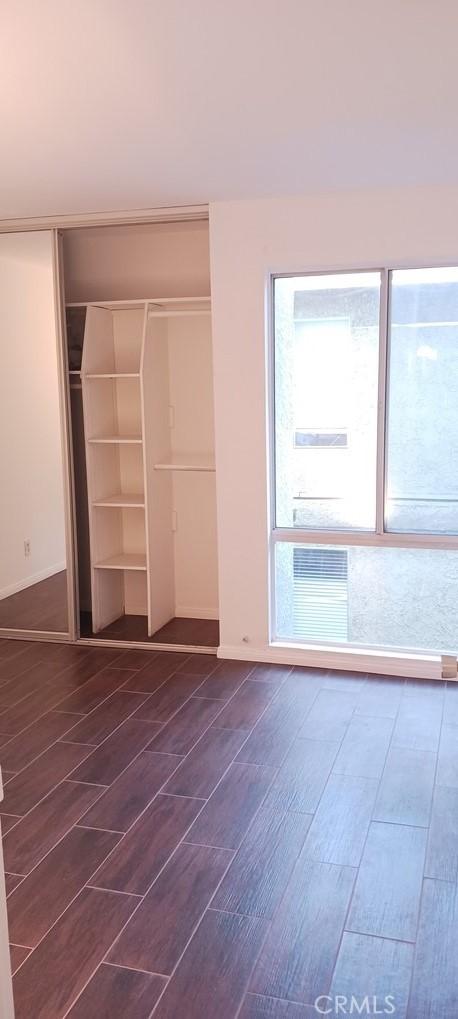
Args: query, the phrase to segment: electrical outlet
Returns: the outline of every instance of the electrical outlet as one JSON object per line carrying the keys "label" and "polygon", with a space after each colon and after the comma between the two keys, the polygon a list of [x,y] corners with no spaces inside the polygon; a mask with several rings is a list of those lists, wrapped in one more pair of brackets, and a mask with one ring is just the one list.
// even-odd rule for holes
{"label": "electrical outlet", "polygon": [[31,553],[31,543],[29,539],[28,539],[24,541],[24,556],[26,557],[30,557]]}

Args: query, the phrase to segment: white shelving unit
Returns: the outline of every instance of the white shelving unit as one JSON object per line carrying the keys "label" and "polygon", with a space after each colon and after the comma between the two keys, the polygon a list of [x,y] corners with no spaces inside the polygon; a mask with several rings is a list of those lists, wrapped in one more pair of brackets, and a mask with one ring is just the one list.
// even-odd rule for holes
{"label": "white shelving unit", "polygon": [[125,613],[148,614],[148,605],[145,476],[142,394],[140,371],[145,329],[146,305],[134,304],[127,308],[116,309],[90,305],[87,309],[81,378],[82,384],[85,432],[91,566],[92,616],[94,632],[98,632]]}
{"label": "white shelving unit", "polygon": [[124,614],[147,615],[150,636],[175,616],[217,619],[216,514],[211,328],[210,302],[208,298],[168,299],[87,304],[81,376],[84,412],[91,563],[92,627],[98,633]]}

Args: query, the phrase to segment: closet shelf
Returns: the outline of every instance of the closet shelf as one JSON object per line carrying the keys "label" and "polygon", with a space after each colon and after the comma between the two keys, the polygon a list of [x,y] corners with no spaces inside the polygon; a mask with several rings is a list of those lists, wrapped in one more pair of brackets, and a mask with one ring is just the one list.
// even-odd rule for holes
{"label": "closet shelf", "polygon": [[98,507],[113,507],[126,508],[130,507],[139,508],[144,508],[145,504],[144,494],[128,493],[116,493],[98,499],[93,502],[93,506]]}
{"label": "closet shelf", "polygon": [[178,454],[173,454],[171,459],[163,462],[155,463],[154,470],[173,471],[216,472],[214,457],[209,455],[195,454]]}
{"label": "closet shelf", "polygon": [[147,566],[145,554],[124,553],[119,553],[99,562],[94,563],[94,569],[125,570],[146,571]]}
{"label": "closet shelf", "polygon": [[93,379],[140,379],[140,372],[107,372],[105,373],[89,373],[84,376],[84,378],[92,380]]}
{"label": "closet shelf", "polygon": [[130,436],[111,435],[111,436],[90,437],[88,440],[89,443],[100,443],[105,444],[109,443],[114,444],[142,444],[142,435]]}

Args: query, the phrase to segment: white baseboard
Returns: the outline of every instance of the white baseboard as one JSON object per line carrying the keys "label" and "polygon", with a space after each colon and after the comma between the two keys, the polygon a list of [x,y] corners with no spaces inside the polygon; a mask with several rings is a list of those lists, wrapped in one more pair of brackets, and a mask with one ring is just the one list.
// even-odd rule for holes
{"label": "white baseboard", "polygon": [[65,561],[53,565],[32,575],[6,587],[0,590],[0,600],[26,589],[31,586],[40,582],[66,569],[66,562]]}
{"label": "white baseboard", "polygon": [[412,678],[441,680],[441,662],[439,656],[400,656],[399,654],[364,651],[358,652],[353,650],[348,652],[325,650],[304,649],[285,646],[271,645],[263,647],[220,645],[217,651],[217,658],[298,666],[314,668],[371,673]]}
{"label": "white baseboard", "polygon": [[206,607],[184,606],[178,605],[175,609],[175,617],[180,618],[191,618],[200,619],[219,620],[219,613],[218,608],[204,608]]}

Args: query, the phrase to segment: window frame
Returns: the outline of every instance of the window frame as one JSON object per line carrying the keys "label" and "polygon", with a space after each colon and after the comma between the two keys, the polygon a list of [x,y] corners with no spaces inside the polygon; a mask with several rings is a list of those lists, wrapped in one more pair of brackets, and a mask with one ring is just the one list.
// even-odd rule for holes
{"label": "window frame", "polygon": [[[437,269],[457,268],[458,256],[454,262],[392,262],[382,267],[378,265],[329,267],[287,272],[271,272],[268,277],[267,366],[268,466],[269,600],[269,639],[271,644],[288,645],[317,650],[320,642],[286,641],[276,635],[275,552],[276,543],[283,542],[295,544],[361,546],[397,548],[458,550],[458,534],[403,532],[387,531],[385,524],[385,493],[387,484],[388,392],[390,361],[390,289],[391,274],[397,270]],[[375,271],[380,274],[380,305],[377,416],[376,497],[376,521],[374,530],[346,529],[306,529],[298,527],[281,527],[276,525],[275,398],[275,281],[282,278],[362,274]],[[355,645],[326,645],[331,650],[355,650]],[[410,657],[416,653],[409,649],[404,652]],[[386,648],[386,654],[393,654],[393,648]],[[366,648],[373,653],[374,645]],[[421,658],[429,653],[421,651]],[[364,647],[359,645],[358,650],[365,651]],[[430,653],[437,656],[437,650]]]}

